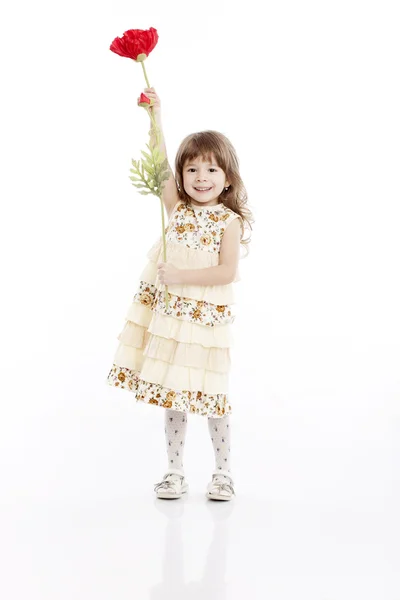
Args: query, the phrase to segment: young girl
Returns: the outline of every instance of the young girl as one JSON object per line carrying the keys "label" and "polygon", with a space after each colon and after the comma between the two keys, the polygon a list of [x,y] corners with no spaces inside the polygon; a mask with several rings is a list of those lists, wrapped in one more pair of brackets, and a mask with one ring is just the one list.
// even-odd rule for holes
{"label": "young girl", "polygon": [[[239,173],[238,159],[231,143],[224,135],[215,131],[205,131],[189,135],[181,142],[175,161],[176,180],[170,167],[170,177],[165,185],[162,198],[169,220],[166,230],[167,262],[163,262],[162,235],[147,253],[148,262],[141,274],[138,287],[128,311],[124,328],[118,336],[119,344],[106,383],[133,392],[136,400],[164,408],[165,430],[168,460],[168,471],[154,489],[159,498],[180,498],[188,489],[183,467],[183,456],[187,424],[187,412],[206,417],[215,455],[215,467],[206,494],[209,499],[230,500],[235,493],[230,460],[230,415],[232,408],[228,394],[230,358],[233,292],[232,283],[238,281],[238,262],[240,258],[240,244],[247,245],[250,239],[243,240],[245,221],[251,228],[252,214],[246,207],[247,194]],[[153,102],[154,116],[162,134],[160,101],[153,87],[143,90]],[[165,302],[165,286],[169,288],[169,308]],[[163,134],[160,148],[167,157]]]}

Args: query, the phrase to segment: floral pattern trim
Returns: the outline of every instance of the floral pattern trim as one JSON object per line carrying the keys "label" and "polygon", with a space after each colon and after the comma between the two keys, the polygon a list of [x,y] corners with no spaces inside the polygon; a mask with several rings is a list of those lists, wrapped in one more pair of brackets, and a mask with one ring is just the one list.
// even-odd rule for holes
{"label": "floral pattern trim", "polygon": [[133,298],[133,302],[137,302],[143,305],[147,306],[152,310],[154,305],[155,300],[155,296],[157,289],[155,285],[144,281],[140,281],[138,290],[135,294]]}
{"label": "floral pattern trim", "polygon": [[167,229],[168,229],[167,239],[173,242],[185,244],[187,247],[199,249],[210,252],[219,252],[223,234],[228,224],[235,218],[239,217],[239,215],[227,207],[223,206],[214,209],[210,208],[206,208],[196,211],[182,202],[177,208],[171,219]]}
{"label": "floral pattern trim", "polygon": [[139,285],[139,289],[132,300],[149,307],[152,311],[194,323],[212,327],[216,325],[222,325],[234,323],[235,318],[229,305],[217,305],[206,301],[202,301],[170,294],[169,295],[169,308],[167,309],[165,301],[165,291],[156,289],[156,285],[141,281]]}
{"label": "floral pattern trim", "polygon": [[131,369],[113,364],[106,381],[110,386],[117,387],[134,392],[136,396],[136,401],[184,412],[188,412],[204,416],[208,416],[214,418],[223,417],[231,413],[232,409],[229,403],[227,394],[206,394],[200,391],[187,391],[189,390],[178,391],[167,388],[159,384],[148,382],[140,378],[140,373]]}

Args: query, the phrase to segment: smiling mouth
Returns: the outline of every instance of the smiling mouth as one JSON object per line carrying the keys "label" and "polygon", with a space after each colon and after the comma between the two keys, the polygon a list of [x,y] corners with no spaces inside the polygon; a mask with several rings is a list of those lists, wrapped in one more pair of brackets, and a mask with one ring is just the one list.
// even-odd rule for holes
{"label": "smiling mouth", "polygon": [[206,188],[202,188],[194,187],[195,190],[198,191],[202,192],[211,190],[212,188],[213,187]]}

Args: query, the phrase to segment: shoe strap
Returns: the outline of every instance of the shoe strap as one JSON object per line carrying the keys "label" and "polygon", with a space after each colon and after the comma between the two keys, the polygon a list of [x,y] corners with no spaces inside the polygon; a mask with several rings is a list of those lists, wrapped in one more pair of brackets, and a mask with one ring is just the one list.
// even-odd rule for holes
{"label": "shoe strap", "polygon": [[179,475],[183,477],[185,477],[183,470],[171,468],[165,473],[164,478],[170,474],[174,474]]}
{"label": "shoe strap", "polygon": [[[177,491],[176,487],[179,480],[179,486],[182,486],[184,479],[184,475],[182,471],[178,469],[169,469],[164,475],[162,481],[155,484],[154,489],[156,492],[160,489],[174,489]],[[170,478],[169,475],[176,475],[180,477],[180,480]]]}
{"label": "shoe strap", "polygon": [[232,482],[233,480],[232,473],[226,470],[225,470],[217,469],[219,470],[215,470],[212,474],[213,476],[216,475],[222,475],[227,476]]}
{"label": "shoe strap", "polygon": [[233,485],[233,481],[231,480],[230,479],[231,483],[225,482],[218,482],[214,480],[211,487],[211,490],[216,490],[218,494],[222,494],[223,490],[227,491],[236,496],[235,491]]}

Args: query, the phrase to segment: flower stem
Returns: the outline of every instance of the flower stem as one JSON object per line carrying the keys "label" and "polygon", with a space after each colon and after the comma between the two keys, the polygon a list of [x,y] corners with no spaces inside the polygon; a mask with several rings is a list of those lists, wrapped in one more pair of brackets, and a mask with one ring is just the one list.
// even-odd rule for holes
{"label": "flower stem", "polygon": [[[160,195],[161,212],[162,220],[162,229],[163,251],[163,262],[166,262],[166,245],[165,232],[164,209],[162,199]],[[147,109],[152,123],[152,127],[154,131],[156,138],[157,147],[160,148],[159,129],[155,120],[153,112],[151,106]],[[144,61],[141,61],[142,68],[147,85],[149,89],[151,87],[149,82],[144,64]],[[165,296],[166,308],[169,309],[169,299],[168,286],[165,286]]]}
{"label": "flower stem", "polygon": [[[163,249],[163,262],[166,262],[166,245],[165,230],[164,209],[161,195],[160,198],[161,209],[162,227]],[[168,310],[169,306],[169,298],[168,287],[166,284],[165,289],[165,297],[166,307]]]}
{"label": "flower stem", "polygon": [[160,147],[159,130],[159,129],[155,120],[154,116],[151,105],[147,110],[148,113],[152,123],[152,127],[156,137],[156,143],[157,147]]}
{"label": "flower stem", "polygon": [[141,63],[143,70],[144,75],[147,85],[148,89],[149,88],[151,87],[147,76],[146,70],[144,65],[144,61],[141,61]]}

